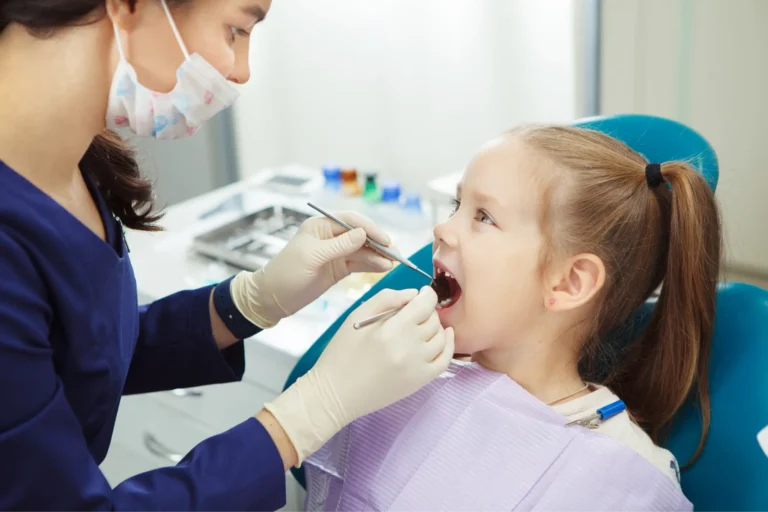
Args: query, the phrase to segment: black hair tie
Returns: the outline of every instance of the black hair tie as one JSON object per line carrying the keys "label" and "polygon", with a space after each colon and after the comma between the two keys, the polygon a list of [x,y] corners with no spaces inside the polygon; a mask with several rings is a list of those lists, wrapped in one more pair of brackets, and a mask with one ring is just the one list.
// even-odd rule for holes
{"label": "black hair tie", "polygon": [[659,186],[665,181],[661,171],[661,164],[655,163],[650,163],[646,165],[645,170],[646,178],[648,186],[653,189]]}

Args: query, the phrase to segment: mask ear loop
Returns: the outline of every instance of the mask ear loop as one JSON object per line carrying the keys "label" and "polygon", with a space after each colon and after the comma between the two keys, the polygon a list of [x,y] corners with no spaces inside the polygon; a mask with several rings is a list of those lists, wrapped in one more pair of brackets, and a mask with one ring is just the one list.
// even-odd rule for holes
{"label": "mask ear loop", "polygon": [[119,30],[116,24],[116,23],[113,22],[113,30],[114,30],[117,47],[121,60],[126,60],[122,44],[120,35]]}
{"label": "mask ear loop", "polygon": [[166,0],[161,0],[161,3],[164,10],[168,19],[175,37],[183,53],[186,60],[190,60],[190,56],[178,30],[172,15],[167,5]]}

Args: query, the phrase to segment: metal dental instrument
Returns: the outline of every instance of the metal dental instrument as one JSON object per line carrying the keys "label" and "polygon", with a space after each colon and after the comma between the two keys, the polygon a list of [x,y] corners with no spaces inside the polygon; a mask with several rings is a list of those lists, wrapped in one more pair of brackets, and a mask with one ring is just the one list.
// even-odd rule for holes
{"label": "metal dental instrument", "polygon": [[[365,245],[385,257],[398,262],[415,271],[423,275],[429,279],[430,283],[433,281],[433,277],[408,260],[400,256],[390,249],[367,237],[367,241]],[[356,228],[343,221],[310,202],[307,202],[308,206],[322,214],[348,230],[352,230]]]}
{"label": "metal dental instrument", "polygon": [[[408,260],[403,258],[386,247],[376,242],[368,236],[366,246],[388,258],[399,262],[409,268],[423,275],[429,279],[431,284],[434,280],[433,277]],[[361,329],[397,312],[405,306],[401,306],[378,314],[356,323],[353,325],[354,329]],[[308,201],[307,205],[322,214],[348,230],[356,229],[352,226]]]}
{"label": "metal dental instrument", "polygon": [[382,319],[396,313],[406,306],[401,306],[378,314],[370,317],[362,321],[353,324],[354,329],[358,330],[377,322]]}
{"label": "metal dental instrument", "polygon": [[406,306],[404,305],[372,316],[368,318],[352,325],[355,330],[358,330],[368,326],[396,313],[403,309]]}

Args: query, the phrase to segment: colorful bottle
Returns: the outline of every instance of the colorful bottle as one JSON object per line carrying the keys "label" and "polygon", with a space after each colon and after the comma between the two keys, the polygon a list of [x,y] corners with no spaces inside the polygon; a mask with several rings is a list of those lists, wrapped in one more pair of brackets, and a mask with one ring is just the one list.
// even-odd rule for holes
{"label": "colorful bottle", "polygon": [[340,192],[342,187],[341,174],[341,169],[337,166],[327,166],[323,168],[324,182],[324,187],[327,191],[336,193]]}
{"label": "colorful bottle", "polygon": [[317,190],[313,192],[311,196],[312,200],[322,207],[332,210],[337,210],[341,194],[341,169],[337,166],[327,165],[322,168],[324,180],[323,186]]}
{"label": "colorful bottle", "polygon": [[420,194],[416,193],[408,193],[405,194],[401,203],[402,208],[410,213],[417,214],[421,214],[422,212]]}
{"label": "colorful bottle", "polygon": [[403,214],[404,222],[407,225],[413,230],[423,230],[428,229],[431,227],[429,222],[422,209],[420,194],[416,193],[406,193],[400,201],[400,206]]}
{"label": "colorful bottle", "polygon": [[399,203],[401,191],[400,184],[396,181],[389,181],[382,183],[381,194],[381,202],[391,204],[397,205]]}
{"label": "colorful bottle", "polygon": [[380,200],[380,196],[376,180],[377,178],[377,172],[369,172],[365,174],[365,182],[363,196],[364,200],[370,203],[375,203]]}
{"label": "colorful bottle", "polygon": [[350,197],[359,196],[361,192],[358,180],[357,170],[353,168],[349,168],[341,171],[342,191],[343,194]]}
{"label": "colorful bottle", "polygon": [[381,183],[380,198],[380,202],[373,206],[376,212],[375,218],[381,222],[385,229],[390,228],[397,230],[402,230],[407,229],[403,222],[404,218],[399,204],[400,200],[401,188],[399,183],[395,181],[386,181]]}

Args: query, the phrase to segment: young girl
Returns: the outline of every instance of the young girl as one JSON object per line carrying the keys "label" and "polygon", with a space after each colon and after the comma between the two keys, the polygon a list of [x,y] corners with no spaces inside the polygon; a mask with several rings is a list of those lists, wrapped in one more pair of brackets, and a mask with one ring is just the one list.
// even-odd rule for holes
{"label": "young girl", "polygon": [[[434,263],[441,324],[455,330],[457,353],[471,354],[472,363],[454,366],[442,379],[396,405],[354,423],[307,462],[308,508],[360,506],[380,508],[532,508],[548,502],[557,508],[575,503],[545,501],[559,493],[589,509],[666,508],[689,507],[679,490],[678,465],[670,452],[658,446],[672,417],[692,393],[699,400],[703,424],[700,451],[710,423],[707,375],[721,248],[719,212],[711,189],[697,171],[684,162],[648,163],[643,156],[603,133],[565,126],[520,127],[487,144],[470,162],[457,192],[456,207],[451,219],[435,228]],[[620,354],[607,337],[661,286],[658,302],[643,335]],[[628,409],[605,421],[588,423],[597,433],[562,425],[585,417],[621,398]],[[576,432],[585,432],[590,448],[577,458],[564,447],[536,465],[546,451],[536,447],[562,435],[564,445],[578,439]],[[609,503],[600,482],[623,490]],[[604,457],[595,443],[605,443],[612,455]],[[493,416],[487,402],[509,414]],[[583,482],[564,491],[562,479],[579,483]],[[517,397],[505,402],[500,390]],[[609,364],[608,374],[596,370]]]}

